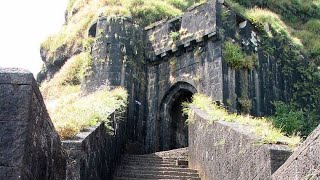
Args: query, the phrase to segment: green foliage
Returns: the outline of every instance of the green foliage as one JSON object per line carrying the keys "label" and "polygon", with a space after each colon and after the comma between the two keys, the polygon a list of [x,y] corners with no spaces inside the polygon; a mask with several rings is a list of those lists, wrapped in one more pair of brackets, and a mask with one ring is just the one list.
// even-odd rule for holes
{"label": "green foliage", "polygon": [[179,40],[180,36],[180,33],[178,32],[170,32],[170,35],[169,35],[172,40],[175,41]]}
{"label": "green foliage", "polygon": [[236,69],[244,68],[245,69],[251,69],[254,67],[256,59],[254,55],[251,55],[249,56],[244,53],[241,48],[238,44],[233,42],[230,40],[226,41],[225,41],[223,45],[223,50],[222,52],[224,60],[232,67]]}
{"label": "green foliage", "polygon": [[[278,64],[281,64],[282,68],[282,73],[287,82],[289,82],[288,87],[288,91],[292,92],[292,96],[291,100],[296,105],[295,110],[300,109],[304,116],[304,121],[301,128],[297,131],[300,131],[302,136],[307,136],[316,126],[319,122],[319,118],[315,112],[319,103],[320,99],[320,79],[317,75],[317,68],[314,62],[310,61],[309,63],[306,58],[307,57],[302,56],[299,48],[288,45],[288,40],[280,34],[274,34],[273,38],[271,38],[266,35],[261,37],[261,49],[267,54],[276,58]],[[268,48],[264,48],[275,44],[273,51],[267,51]],[[273,43],[275,42],[279,44]]]}
{"label": "green foliage", "polygon": [[240,46],[238,44],[234,43],[230,40],[229,41],[225,41],[223,47],[223,56],[225,61],[232,67],[233,67],[237,69],[243,67],[244,59],[244,55],[242,51]]}
{"label": "green foliage", "polygon": [[312,19],[308,21],[305,25],[306,30],[307,30],[314,33],[319,34],[320,34],[320,19]]}
{"label": "green foliage", "polygon": [[319,117],[316,113],[320,99],[320,85],[319,70],[316,66],[320,66],[320,36],[319,31],[320,9],[320,1],[309,0],[305,1],[297,0],[293,1],[287,0],[269,0],[265,1],[255,0],[227,0],[228,3],[237,11],[255,23],[260,31],[260,49],[266,56],[274,57],[281,68],[286,80],[289,84],[288,91],[291,91],[293,96],[290,100],[295,103],[296,109],[299,109],[304,117],[304,121],[299,130],[302,136],[307,136],[319,123]]}
{"label": "green foliage", "polygon": [[130,9],[131,14],[135,21],[141,25],[144,26],[148,25],[153,22],[158,21],[165,18],[171,18],[179,15],[182,14],[182,10],[167,2],[168,1],[163,1],[155,0],[157,1],[141,0],[132,0],[127,4],[129,4],[128,9]]}
{"label": "green foliage", "polygon": [[283,102],[277,101],[279,102],[274,102],[275,108],[276,111],[274,116],[271,118],[274,125],[278,128],[282,129],[282,131],[289,135],[297,134],[297,133],[301,131],[302,125],[305,121],[304,117],[304,113],[300,110],[296,110],[296,107],[292,104],[288,104]]}
{"label": "green foliage", "polygon": [[287,36],[292,43],[296,45],[301,47],[310,57],[311,61],[315,62],[320,67],[320,36],[319,32],[320,26],[320,0],[267,0],[263,1],[259,0],[226,0],[235,10],[261,25],[261,23],[266,22],[270,24],[276,31],[281,32],[285,36]]}
{"label": "green foliage", "polygon": [[189,119],[186,122],[193,123],[193,114],[191,106],[199,109],[203,111],[208,115],[209,119],[208,123],[212,123],[219,120],[228,122],[232,122],[250,127],[251,132],[262,138],[263,143],[275,143],[280,142],[285,143],[291,146],[297,146],[301,140],[299,136],[285,136],[281,129],[275,128],[270,120],[266,118],[256,118],[248,116],[233,114],[228,113],[223,107],[219,106],[212,101],[208,96],[201,94],[195,94],[192,99],[192,103],[183,103],[183,111],[186,116],[187,114]]}

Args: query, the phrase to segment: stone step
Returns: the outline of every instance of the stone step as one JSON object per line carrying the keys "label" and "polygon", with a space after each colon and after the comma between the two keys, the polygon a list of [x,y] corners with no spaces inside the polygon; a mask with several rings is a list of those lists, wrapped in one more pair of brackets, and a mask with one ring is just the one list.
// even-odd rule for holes
{"label": "stone step", "polygon": [[146,174],[142,174],[126,173],[116,174],[115,178],[116,177],[134,178],[145,179],[181,179],[200,178],[198,174],[182,175],[158,174],[154,174],[147,172],[144,173]]}
{"label": "stone step", "polygon": [[174,171],[170,171],[152,170],[145,171],[143,170],[124,170],[118,169],[115,175],[121,177],[122,177],[124,173],[124,176],[128,174],[137,174],[142,175],[146,174],[157,175],[164,175],[181,176],[185,176],[198,177],[198,174],[194,172],[188,172]]}
{"label": "stone step", "polygon": [[197,171],[195,170],[190,169],[186,168],[174,167],[155,167],[151,166],[147,167],[137,166],[127,166],[123,165],[116,168],[119,170],[129,170],[127,171],[134,170],[151,171],[173,171],[184,172],[197,173]]}
{"label": "stone step", "polygon": [[[169,158],[155,157],[143,156],[145,157],[133,156],[129,156],[127,155],[122,158],[124,159],[135,160],[137,159],[142,160],[140,159],[147,160],[156,160],[154,161],[161,160],[175,160],[180,159],[178,158],[171,158],[173,157]],[[179,158],[181,159],[185,159],[186,158]]]}
{"label": "stone step", "polygon": [[174,167],[172,168],[177,167],[185,168],[188,166],[177,166],[176,164],[162,163],[156,163],[158,164],[150,163],[142,163],[144,162],[139,163],[135,163],[131,162],[132,163],[121,163],[121,165],[126,166],[133,166],[148,167],[158,167],[156,168],[161,167]]}
{"label": "stone step", "polygon": [[180,149],[167,151],[144,155],[125,155],[121,161],[121,165],[117,167],[114,177],[115,180],[136,180],[159,179],[165,180],[163,179],[171,180],[175,179],[184,180],[201,180],[196,170],[188,169],[187,152],[187,148]]}
{"label": "stone step", "polygon": [[172,159],[174,158],[166,159],[155,159],[147,158],[149,159],[145,158],[122,158],[122,161],[138,161],[153,162],[175,162],[179,159]]}
{"label": "stone step", "polygon": [[[154,178],[147,179],[143,178],[145,179],[139,178],[135,178],[119,177],[114,177],[114,180],[149,180]],[[197,177],[195,178],[177,178],[175,179],[176,178],[169,179],[172,180],[201,180],[201,178]],[[169,180],[168,178],[157,178],[157,180]]]}
{"label": "stone step", "polygon": [[126,160],[124,159],[120,161],[122,162],[120,163],[125,164],[152,164],[150,165],[155,164],[171,164],[175,165],[178,163],[175,161],[168,161],[164,160],[160,161],[153,161],[137,160]]}

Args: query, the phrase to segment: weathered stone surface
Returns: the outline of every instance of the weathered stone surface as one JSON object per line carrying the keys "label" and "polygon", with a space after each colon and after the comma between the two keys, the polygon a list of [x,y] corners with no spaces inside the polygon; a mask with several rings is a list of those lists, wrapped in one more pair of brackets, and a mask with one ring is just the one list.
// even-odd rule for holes
{"label": "weathered stone surface", "polygon": [[94,127],[87,129],[87,131],[79,133],[76,140],[69,140],[63,141],[63,145],[68,155],[67,166],[67,170],[66,172],[67,176],[66,180],[82,180],[93,179],[97,180],[112,179],[112,175],[115,169],[115,165],[119,162],[120,157],[122,153],[126,138],[126,130],[125,123],[114,116],[114,114],[110,114],[110,120],[113,125],[114,132],[109,132],[106,127],[104,123],[102,123]]}
{"label": "weathered stone surface", "polygon": [[[163,20],[143,29],[135,24],[129,18],[113,17],[101,17],[97,22],[95,31],[96,37],[92,50],[93,65],[91,70],[82,85],[82,89],[88,92],[93,91],[105,84],[112,87],[119,86],[125,87],[129,92],[128,115],[127,126],[132,127],[128,129],[129,138],[133,145],[143,145],[144,152],[152,152],[186,146],[188,136],[183,126],[184,120],[181,116],[173,120],[180,110],[178,106],[174,106],[176,100],[194,93],[201,93],[210,96],[212,100],[225,105],[230,112],[248,113],[255,116],[273,115],[275,106],[271,102],[278,101],[290,102],[295,95],[297,89],[294,84],[304,81],[300,72],[288,70],[296,68],[296,64],[291,64],[286,56],[281,56],[285,52],[293,58],[299,54],[292,51],[286,40],[280,37],[270,39],[253,24],[241,15],[232,10],[226,2],[222,1],[211,0],[206,3],[193,7],[180,17],[169,20]],[[243,67],[236,68],[229,64],[223,56],[224,51],[223,45],[228,40],[237,43],[246,59],[252,60],[252,67],[246,67],[248,62],[244,62]],[[298,97],[304,102],[308,102],[309,97]],[[182,84],[190,88],[179,86]],[[178,34],[178,38],[172,37]]]}
{"label": "weathered stone surface", "polygon": [[[147,27],[145,29],[147,32],[147,38],[150,42],[150,45],[146,47],[148,56],[149,55],[148,59],[152,59],[152,56],[157,56],[167,52],[170,50],[175,51],[180,46],[184,46],[186,47],[190,45],[192,40],[193,41],[199,40],[205,36],[216,33],[216,9],[215,0],[211,0],[206,3],[196,6],[190,8],[180,17],[175,18],[167,21],[158,22]],[[169,36],[171,32],[176,32],[180,35],[177,40],[171,39],[173,38]]]}
{"label": "weathered stone surface", "polygon": [[108,85],[112,87],[121,86],[126,88],[130,98],[128,99],[127,120],[127,126],[132,128],[127,129],[131,142],[138,144],[144,144],[144,123],[146,116],[147,107],[145,103],[146,101],[146,88],[147,83],[146,64],[144,60],[144,35],[145,33],[142,28],[136,25],[129,19],[113,17],[101,17],[97,23],[97,33],[96,40],[92,48],[93,67],[91,73],[82,85],[82,89],[88,92],[93,91],[103,85]]}
{"label": "weathered stone surface", "polygon": [[194,122],[189,124],[189,165],[191,168],[198,169],[202,177],[212,180],[219,179],[237,179],[241,180],[254,179],[271,179],[271,174],[288,158],[291,153],[287,147],[282,145],[271,145],[259,143],[259,139],[249,132],[251,131],[245,126],[220,121],[209,124],[206,115],[202,111],[195,109]]}
{"label": "weathered stone surface", "polygon": [[31,73],[27,71],[19,69],[10,69],[0,68],[0,155],[0,179],[42,179],[59,180],[65,178],[65,156],[61,147],[60,138],[56,132],[47,112],[41,95],[33,77]]}
{"label": "weathered stone surface", "polygon": [[318,126],[308,138],[297,149],[281,167],[272,175],[272,179],[277,180],[287,180],[310,179],[320,179],[320,126]]}

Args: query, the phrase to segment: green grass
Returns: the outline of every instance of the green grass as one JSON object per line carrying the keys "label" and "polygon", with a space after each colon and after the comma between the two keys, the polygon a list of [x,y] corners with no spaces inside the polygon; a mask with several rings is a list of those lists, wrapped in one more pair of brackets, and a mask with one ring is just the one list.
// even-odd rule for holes
{"label": "green grass", "polygon": [[108,121],[107,117],[115,110],[124,110],[126,106],[127,100],[127,95],[126,91],[122,88],[118,88],[111,91],[107,89],[102,89],[86,96],[82,96],[78,93],[72,94],[67,94],[56,99],[55,100],[47,101],[46,102],[50,116],[55,127],[58,133],[62,139],[71,139],[77,135],[82,129],[93,126],[100,122],[106,122]]}
{"label": "green grass", "polygon": [[265,1],[257,0],[227,0],[227,3],[231,5],[233,9],[237,11],[250,19],[256,23],[261,24],[268,22],[278,32],[282,33],[288,37],[292,42],[294,44],[302,48],[309,56],[310,60],[316,62],[317,65],[320,66],[320,42],[319,44],[320,36],[319,31],[320,21],[320,0],[263,0]]}
{"label": "green grass", "polygon": [[251,132],[255,134],[262,139],[262,143],[275,143],[279,142],[287,144],[291,147],[295,147],[301,142],[301,138],[298,136],[292,136],[288,137],[279,129],[274,127],[273,123],[268,119],[263,117],[259,118],[252,117],[248,115],[241,115],[229,113],[222,107],[215,104],[208,96],[201,94],[195,94],[192,99],[192,103],[184,103],[184,113],[188,115],[189,118],[187,122],[191,123],[194,121],[192,117],[193,113],[191,106],[195,107],[200,109],[209,115],[209,119],[208,123],[212,123],[219,120],[228,122],[232,122],[240,124],[249,126],[251,128]]}

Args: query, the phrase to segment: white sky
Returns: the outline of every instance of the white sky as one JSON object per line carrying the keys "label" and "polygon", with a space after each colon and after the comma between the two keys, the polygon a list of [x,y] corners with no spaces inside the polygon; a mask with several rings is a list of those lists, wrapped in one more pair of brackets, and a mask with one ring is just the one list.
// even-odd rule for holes
{"label": "white sky", "polygon": [[42,63],[40,56],[40,42],[48,36],[57,32],[64,22],[64,12],[66,8],[67,0],[3,0],[0,4],[0,67],[18,67],[30,70],[35,76],[40,70]]}

